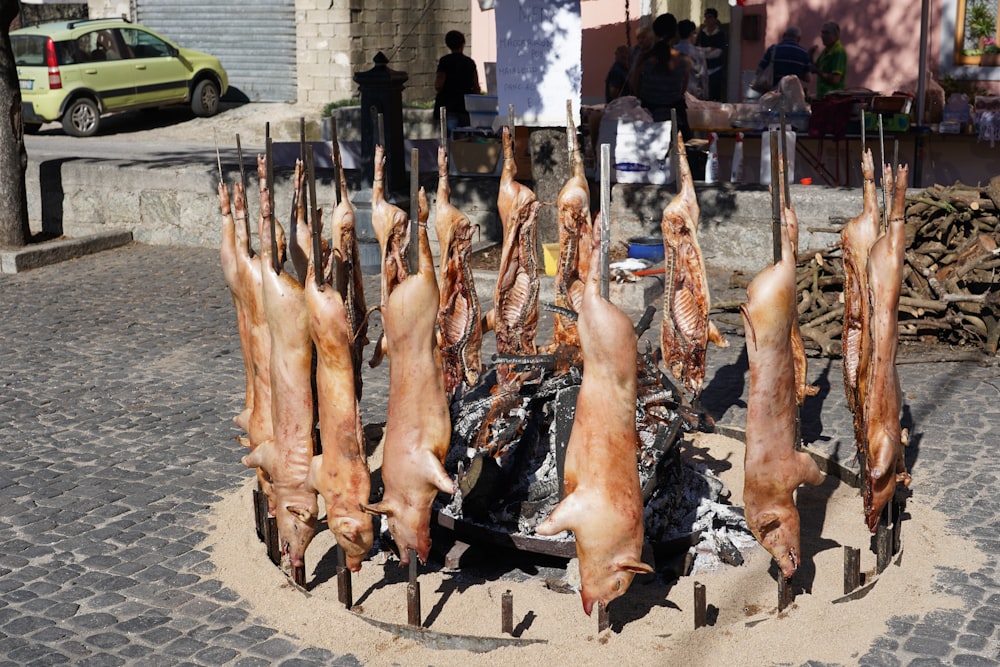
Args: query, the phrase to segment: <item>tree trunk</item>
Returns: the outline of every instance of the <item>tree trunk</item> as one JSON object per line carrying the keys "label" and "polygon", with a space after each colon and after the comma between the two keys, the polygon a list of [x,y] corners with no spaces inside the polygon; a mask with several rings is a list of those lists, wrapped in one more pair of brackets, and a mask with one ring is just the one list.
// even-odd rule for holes
{"label": "tree trunk", "polygon": [[16,67],[8,28],[20,10],[18,0],[0,0],[0,247],[20,247],[25,245],[30,237],[25,176],[27,165],[27,156],[24,143],[22,120],[22,101]]}

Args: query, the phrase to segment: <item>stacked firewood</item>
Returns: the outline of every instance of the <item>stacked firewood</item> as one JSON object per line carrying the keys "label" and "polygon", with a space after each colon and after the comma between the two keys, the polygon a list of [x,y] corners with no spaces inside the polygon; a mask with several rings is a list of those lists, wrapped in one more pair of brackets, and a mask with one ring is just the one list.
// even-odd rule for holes
{"label": "stacked firewood", "polygon": [[[983,188],[957,183],[948,187],[935,185],[907,198],[905,263],[899,310],[899,336],[903,343],[935,343],[981,349],[991,355],[996,355],[1000,336],[1000,292],[992,289],[1000,278],[1000,175]],[[839,245],[824,249],[804,251],[798,258],[797,281],[801,330],[806,346],[825,356],[840,356],[843,315],[843,266]],[[737,272],[731,277],[731,287],[745,286],[750,277]]]}

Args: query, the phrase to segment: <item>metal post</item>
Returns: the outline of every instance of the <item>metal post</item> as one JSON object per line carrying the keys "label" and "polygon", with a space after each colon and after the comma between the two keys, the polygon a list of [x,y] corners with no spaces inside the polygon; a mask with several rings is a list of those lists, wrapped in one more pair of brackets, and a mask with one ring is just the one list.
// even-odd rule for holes
{"label": "metal post", "polygon": [[501,623],[502,627],[501,632],[504,634],[513,635],[513,596],[511,590],[506,590],[501,599]]}
{"label": "metal post", "polygon": [[421,626],[420,591],[420,587],[417,577],[417,558],[415,550],[411,549],[409,551],[410,562],[409,565],[409,581],[407,585],[407,602],[408,624],[417,627]]}
{"label": "metal post", "polygon": [[844,593],[845,595],[857,589],[860,585],[860,549],[844,545]]}
{"label": "metal post", "polygon": [[794,600],[794,594],[791,583],[791,579],[786,579],[779,571],[778,578],[778,612],[782,611],[791,605]]}
{"label": "metal post", "polygon": [[351,573],[346,564],[346,554],[342,547],[338,545],[337,550],[337,569],[338,601],[343,604],[349,610],[353,605],[353,598]]}
{"label": "metal post", "polygon": [[694,584],[694,628],[696,629],[707,626],[707,610],[706,589],[704,584],[696,581]]}
{"label": "metal post", "polygon": [[597,602],[596,604],[598,627],[598,632],[600,633],[610,629],[610,620],[608,611],[606,605],[602,602]]}
{"label": "metal post", "polygon": [[880,517],[876,532],[876,572],[880,573],[885,570],[891,560],[892,554],[892,527],[894,518],[892,515],[892,504],[891,500],[885,507]]}

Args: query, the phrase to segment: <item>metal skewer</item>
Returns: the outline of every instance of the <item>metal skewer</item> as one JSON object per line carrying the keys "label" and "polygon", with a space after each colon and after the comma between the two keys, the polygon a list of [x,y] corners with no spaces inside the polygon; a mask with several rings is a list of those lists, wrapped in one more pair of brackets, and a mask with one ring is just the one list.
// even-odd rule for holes
{"label": "metal skewer", "polygon": [[779,158],[778,138],[773,130],[769,129],[768,133],[770,142],[771,168],[772,238],[774,263],[778,263],[781,259],[781,212],[779,186],[779,168],[777,163]]}
{"label": "metal skewer", "polygon": [[417,627],[421,626],[420,591],[420,585],[417,579],[417,557],[414,549],[409,549],[409,580],[407,586],[407,602],[408,624]]}
{"label": "metal skewer", "polygon": [[334,202],[335,206],[341,204],[341,193],[339,185],[339,174],[342,168],[336,120],[334,116],[330,116],[331,156],[334,173]]}
{"label": "metal skewer", "polygon": [[317,287],[322,291],[324,284],[322,273],[321,248],[320,237],[321,233],[316,198],[316,186],[314,168],[314,157],[311,150],[306,155],[306,168],[309,187],[307,205],[309,205],[309,221],[312,240],[312,251],[315,279]]}
{"label": "metal skewer", "polygon": [[416,147],[411,149],[410,172],[410,241],[408,245],[407,260],[409,272],[414,274],[417,270],[418,261],[417,254],[418,245],[419,205],[418,197],[419,191],[419,151]]}
{"label": "metal skewer", "polygon": [[881,230],[885,230],[888,226],[887,184],[885,181],[884,171],[885,161],[885,155],[884,136],[882,115],[878,114],[879,141],[880,145],[881,169],[883,175],[882,192],[882,203],[883,205]]}
{"label": "metal skewer", "polygon": [[610,220],[610,144],[601,144],[601,183],[600,200],[601,212],[600,263],[600,289],[602,298],[609,299],[609,280]]}
{"label": "metal skewer", "polygon": [[788,166],[787,129],[785,113],[784,107],[782,106],[779,113],[780,141],[780,169],[783,176],[783,181],[782,192],[784,196],[784,207],[790,207],[790,194],[788,174]]}
{"label": "metal skewer", "polygon": [[270,136],[266,136],[265,161],[265,188],[268,194],[269,202],[269,209],[268,222],[270,233],[270,241],[272,258],[272,269],[280,275],[281,269],[278,253],[278,245],[276,235],[276,221],[274,216],[273,177],[272,142]]}

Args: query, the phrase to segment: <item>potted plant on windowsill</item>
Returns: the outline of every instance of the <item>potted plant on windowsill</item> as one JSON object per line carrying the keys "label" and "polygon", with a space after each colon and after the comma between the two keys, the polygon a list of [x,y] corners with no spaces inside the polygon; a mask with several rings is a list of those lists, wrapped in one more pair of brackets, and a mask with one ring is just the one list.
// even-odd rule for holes
{"label": "potted plant on windowsill", "polygon": [[986,37],[984,41],[983,51],[980,60],[980,66],[984,66],[995,67],[1000,66],[1000,50],[994,37]]}
{"label": "potted plant on windowsill", "polygon": [[987,46],[991,44],[995,47],[996,31],[996,20],[984,0],[976,0],[967,5],[966,28],[969,35],[975,40],[978,53],[969,53],[969,55],[979,55],[979,66],[992,66],[996,64],[995,55],[986,51]]}

